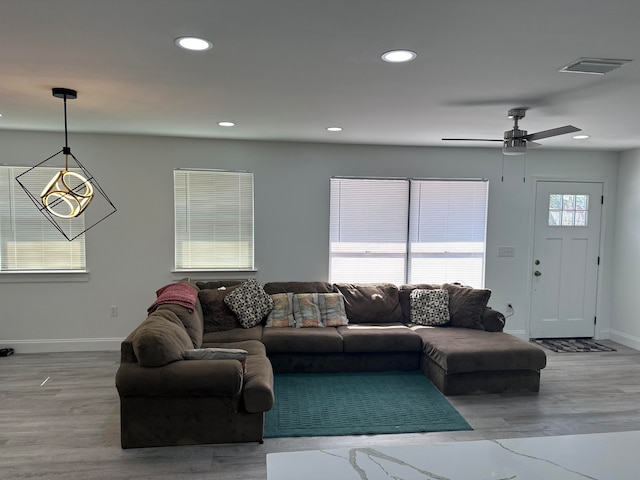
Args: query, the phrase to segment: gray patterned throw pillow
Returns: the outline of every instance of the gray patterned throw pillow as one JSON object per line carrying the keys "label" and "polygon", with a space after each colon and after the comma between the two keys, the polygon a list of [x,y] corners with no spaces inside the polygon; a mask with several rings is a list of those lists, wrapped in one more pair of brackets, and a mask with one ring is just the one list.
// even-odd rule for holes
{"label": "gray patterned throw pillow", "polygon": [[263,318],[269,314],[274,306],[274,302],[270,295],[266,293],[257,281],[253,279],[249,279],[224,298],[225,303],[236,315],[243,328],[250,328],[259,324]]}
{"label": "gray patterned throw pillow", "polygon": [[410,293],[411,316],[411,322],[419,325],[436,326],[443,325],[449,322],[450,318],[449,311],[449,295],[447,290],[441,289],[430,290],[422,289],[415,289]]}

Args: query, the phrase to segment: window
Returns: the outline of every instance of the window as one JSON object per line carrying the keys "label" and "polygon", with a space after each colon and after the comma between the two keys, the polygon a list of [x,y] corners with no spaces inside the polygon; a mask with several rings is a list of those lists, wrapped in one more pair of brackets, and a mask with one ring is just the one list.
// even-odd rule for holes
{"label": "window", "polygon": [[[86,272],[85,240],[83,235],[69,242],[58,230],[38,209],[16,181],[15,177],[29,169],[28,167],[0,166],[0,272],[22,273],[57,272]],[[33,191],[38,191],[45,186],[59,169],[55,168],[41,167],[30,174],[28,181],[34,184],[26,186]],[[70,219],[56,219],[73,237],[85,229],[84,215]]]}
{"label": "window", "polygon": [[374,179],[358,178],[331,178],[330,218],[330,282],[440,283],[457,282],[476,287],[484,286],[485,245],[488,191],[488,183],[482,180]]}
{"label": "window", "polygon": [[331,183],[330,214],[330,278],[332,282],[384,282],[402,284],[406,276],[407,238],[407,215],[409,200],[409,184],[406,180],[390,179],[368,179],[332,178]]}
{"label": "window", "polygon": [[488,189],[488,182],[472,180],[411,180],[409,272],[408,283],[445,283],[458,282],[478,288],[484,286],[485,248]]}
{"label": "window", "polygon": [[254,257],[253,174],[249,172],[174,169],[175,246],[175,270],[254,270]]}
{"label": "window", "polygon": [[588,226],[589,194],[580,195],[570,194],[551,194],[549,198],[549,215],[548,226],[569,226],[584,227]]}

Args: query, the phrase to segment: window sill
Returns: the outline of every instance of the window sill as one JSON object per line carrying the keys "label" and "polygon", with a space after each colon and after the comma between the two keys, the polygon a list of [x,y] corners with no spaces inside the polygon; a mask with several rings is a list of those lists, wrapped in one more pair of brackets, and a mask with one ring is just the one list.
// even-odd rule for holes
{"label": "window sill", "polygon": [[59,283],[82,282],[89,282],[89,271],[31,271],[27,272],[19,271],[5,271],[0,273],[0,283]]}
{"label": "window sill", "polygon": [[195,280],[230,279],[232,280],[239,279],[243,280],[249,278],[254,278],[258,271],[254,269],[248,269],[244,270],[238,269],[185,269],[183,270],[172,270],[171,273],[175,279],[181,279],[185,277]]}

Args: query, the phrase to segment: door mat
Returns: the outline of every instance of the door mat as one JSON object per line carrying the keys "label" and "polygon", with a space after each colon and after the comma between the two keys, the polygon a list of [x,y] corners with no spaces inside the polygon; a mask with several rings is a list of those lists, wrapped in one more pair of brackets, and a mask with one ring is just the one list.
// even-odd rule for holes
{"label": "door mat", "polygon": [[325,436],[430,432],[468,430],[473,429],[444,396],[421,372],[375,372],[296,374],[276,374],[274,378],[275,402],[273,408],[265,414],[265,437]]}
{"label": "door mat", "polygon": [[616,351],[615,349],[599,343],[591,339],[575,338],[564,338],[560,339],[533,339],[534,342],[546,348],[555,352],[566,353],[604,352]]}

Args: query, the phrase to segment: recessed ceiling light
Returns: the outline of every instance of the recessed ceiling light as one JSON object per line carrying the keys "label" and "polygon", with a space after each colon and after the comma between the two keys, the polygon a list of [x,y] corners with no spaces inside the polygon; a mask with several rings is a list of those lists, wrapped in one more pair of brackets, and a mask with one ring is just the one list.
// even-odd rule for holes
{"label": "recessed ceiling light", "polygon": [[571,136],[573,137],[571,138],[578,140],[590,138],[590,135],[582,134],[578,135]]}
{"label": "recessed ceiling light", "polygon": [[408,50],[394,50],[383,53],[381,57],[383,61],[391,63],[399,63],[408,62],[413,60],[418,57],[415,52]]}
{"label": "recessed ceiling light", "polygon": [[212,43],[207,40],[201,38],[193,37],[180,37],[175,40],[176,45],[184,49],[194,51],[204,51],[212,48]]}
{"label": "recessed ceiling light", "polygon": [[335,127],[327,127],[326,130],[330,132],[340,132],[344,129],[341,127],[333,126]]}
{"label": "recessed ceiling light", "polygon": [[228,121],[222,121],[218,122],[218,125],[224,127],[232,127],[236,125],[234,122]]}

